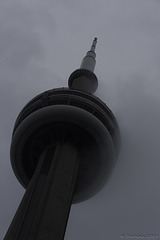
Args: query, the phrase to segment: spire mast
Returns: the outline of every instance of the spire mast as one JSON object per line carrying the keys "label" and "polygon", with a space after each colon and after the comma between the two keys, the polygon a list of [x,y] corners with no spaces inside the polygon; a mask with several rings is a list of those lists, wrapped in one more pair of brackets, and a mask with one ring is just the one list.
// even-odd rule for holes
{"label": "spire mast", "polygon": [[82,69],[86,69],[92,71],[90,72],[94,72],[95,67],[96,63],[96,59],[95,61],[96,55],[95,50],[97,42],[97,38],[94,38],[90,51],[88,51],[86,55],[83,59],[80,67]]}
{"label": "spire mast", "polygon": [[97,42],[97,38],[94,38],[91,48],[91,50],[89,50],[95,52],[95,50]]}
{"label": "spire mast", "polygon": [[68,82],[68,84],[69,88],[78,90],[90,93],[94,93],[96,90],[98,86],[98,80],[94,72],[95,67],[96,63],[96,55],[95,50],[97,42],[97,38],[94,38],[90,49],[86,54],[86,55],[83,59],[81,64],[80,69],[75,70],[70,76]]}

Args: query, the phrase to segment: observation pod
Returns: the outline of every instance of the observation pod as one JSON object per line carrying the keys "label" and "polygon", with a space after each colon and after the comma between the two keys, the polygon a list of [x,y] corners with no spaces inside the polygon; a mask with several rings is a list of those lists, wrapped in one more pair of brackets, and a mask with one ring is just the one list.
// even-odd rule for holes
{"label": "observation pod", "polygon": [[72,203],[81,202],[95,195],[106,183],[111,173],[117,158],[119,149],[119,128],[116,119],[110,109],[100,99],[93,95],[98,85],[97,77],[94,73],[95,61],[95,48],[97,39],[94,39],[91,49],[84,58],[81,65],[81,68],[72,73],[68,82],[69,88],[63,88],[53,89],[42,93],[31,100],[21,111],[16,121],[13,132],[10,155],[11,155],[11,161],[14,172],[17,178],[23,187],[27,188],[36,170],[41,154],[48,148],[54,148],[60,143],[64,142],[70,145],[76,151],[78,160],[78,170],[73,195]]}

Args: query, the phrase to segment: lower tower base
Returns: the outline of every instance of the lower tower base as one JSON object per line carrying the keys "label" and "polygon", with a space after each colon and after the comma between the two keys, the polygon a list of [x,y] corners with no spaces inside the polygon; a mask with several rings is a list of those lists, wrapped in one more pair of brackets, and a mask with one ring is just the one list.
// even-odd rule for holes
{"label": "lower tower base", "polygon": [[72,200],[73,193],[77,175],[79,163],[78,156],[78,151],[74,146],[63,139],[56,144],[48,147],[41,155],[35,172],[12,222],[6,235],[4,240],[61,240],[65,238],[64,237]]}

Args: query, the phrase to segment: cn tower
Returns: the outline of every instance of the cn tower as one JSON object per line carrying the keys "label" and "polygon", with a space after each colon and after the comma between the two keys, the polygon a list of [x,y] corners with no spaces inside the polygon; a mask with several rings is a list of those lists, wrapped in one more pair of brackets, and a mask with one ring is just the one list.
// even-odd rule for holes
{"label": "cn tower", "polygon": [[18,116],[14,126],[10,152],[12,168],[18,180],[26,190],[23,198],[7,232],[3,240],[63,240],[72,203],[77,203],[88,199],[94,195],[103,188],[111,173],[117,158],[119,149],[119,128],[116,119],[111,111],[102,100],[93,95],[98,86],[98,81],[94,71],[96,60],[95,48],[97,42],[97,38],[95,38],[91,47],[82,61],[80,68],[73,72],[70,76],[68,82],[68,88],[57,88],[46,91],[33,98],[22,110]]}

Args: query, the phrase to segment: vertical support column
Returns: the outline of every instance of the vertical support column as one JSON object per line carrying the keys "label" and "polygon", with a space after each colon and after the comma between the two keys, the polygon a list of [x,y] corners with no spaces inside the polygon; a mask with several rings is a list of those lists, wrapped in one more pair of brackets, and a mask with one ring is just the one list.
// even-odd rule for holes
{"label": "vertical support column", "polygon": [[64,237],[72,200],[73,193],[77,175],[79,163],[78,158],[78,154],[77,149],[73,147],[71,143],[65,142],[58,142],[56,146],[51,146],[47,148],[45,152],[42,153],[40,157],[39,162],[34,175],[29,185],[18,209],[6,235],[4,240],[60,240],[64,239]]}

